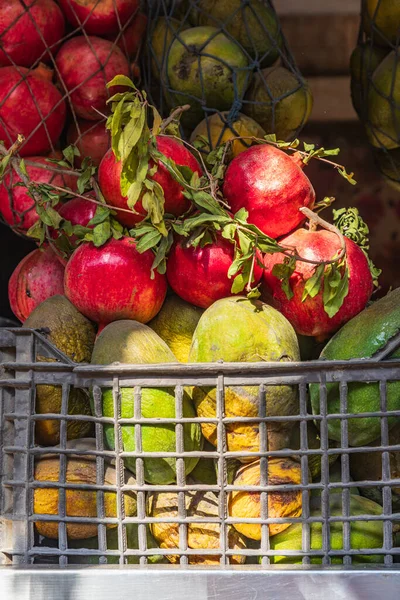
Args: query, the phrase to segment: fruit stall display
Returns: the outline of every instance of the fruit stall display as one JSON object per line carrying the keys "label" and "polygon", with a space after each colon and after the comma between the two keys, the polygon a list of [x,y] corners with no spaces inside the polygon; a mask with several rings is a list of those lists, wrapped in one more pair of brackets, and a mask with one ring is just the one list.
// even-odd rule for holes
{"label": "fruit stall display", "polygon": [[[32,37],[43,21],[38,53],[24,28],[24,38],[42,76],[36,75],[18,44],[3,45],[4,56],[13,58],[0,87],[10,93],[0,109],[2,121],[0,213],[16,234],[35,240],[37,247],[19,262],[8,283],[10,306],[22,327],[0,329],[0,350],[2,367],[0,412],[1,476],[0,563],[19,565],[177,564],[189,565],[392,564],[399,556],[398,472],[400,408],[400,288],[376,301],[380,272],[369,259],[369,228],[356,208],[335,210],[333,196],[318,198],[308,174],[311,161],[321,161],[354,186],[354,174],[338,161],[339,151],[301,142],[294,135],[303,121],[283,132],[235,111],[237,96],[259,110],[261,105],[244,95],[286,68],[291,59],[270,3],[238,3],[236,20],[226,20],[226,3],[181,2],[172,16],[149,13],[150,29],[143,70],[149,89],[135,85],[137,70],[115,43],[129,44],[128,23],[146,22],[135,2],[48,1],[35,21]],[[216,88],[198,101],[195,82],[206,81],[209,68]],[[155,80],[169,110],[164,115],[153,104]],[[46,18],[52,8],[60,18],[60,32],[53,26],[47,41]],[[101,85],[93,62],[84,63],[88,47],[101,67]],[[16,36],[26,12],[5,28]],[[234,130],[219,126],[227,113]],[[203,107],[215,111],[203,125]],[[58,78],[54,86],[47,54]],[[210,138],[210,120],[218,133]]]}
{"label": "fruit stall display", "polygon": [[400,132],[398,120],[400,99],[399,76],[400,63],[398,56],[399,41],[398,36],[398,25],[400,17],[400,2],[389,0],[362,0],[362,20],[358,46],[354,49],[351,59],[351,88],[353,105],[360,119],[364,125],[367,138],[373,149],[376,164],[388,183],[399,190],[400,174],[399,162]]}

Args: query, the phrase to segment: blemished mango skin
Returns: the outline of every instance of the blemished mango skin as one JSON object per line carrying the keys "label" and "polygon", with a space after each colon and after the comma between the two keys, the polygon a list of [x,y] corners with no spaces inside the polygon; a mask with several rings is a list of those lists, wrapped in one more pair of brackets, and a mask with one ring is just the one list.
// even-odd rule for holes
{"label": "blemished mango skin", "polygon": [[[220,525],[216,521],[208,523],[189,523],[187,529],[187,536],[188,548],[195,549],[216,549],[216,555],[189,555],[188,564],[215,565],[220,564],[220,555],[217,551],[220,547]],[[217,495],[210,491],[189,491],[185,495],[185,505],[187,515],[194,518],[199,517],[203,518],[208,516],[214,519],[218,518],[219,504]],[[151,493],[148,500],[148,514],[153,517],[164,518],[178,516],[178,496],[176,492]],[[180,546],[179,523],[164,523],[160,522],[150,524],[150,529],[160,548],[170,549],[176,549]],[[233,549],[246,549],[246,540],[240,533],[231,526],[228,526],[228,548]],[[245,562],[245,555],[234,555],[230,557],[230,564],[241,564]],[[179,563],[179,555],[170,554],[166,558],[172,563]]]}
{"label": "blemished mango skin", "polygon": [[[285,491],[267,492],[268,518],[295,518],[301,516],[302,510],[302,491],[294,489]],[[300,463],[289,458],[269,458],[268,463],[268,470],[267,485],[281,485],[288,484],[299,485],[301,481],[301,468]],[[229,515],[235,519],[261,518],[261,510],[260,492],[232,491],[229,496]],[[244,466],[239,469],[233,482],[234,486],[259,486],[261,473],[260,460]],[[258,523],[234,523],[235,529],[247,537],[257,541],[261,539],[262,526]],[[268,526],[271,537],[290,527],[291,523],[273,523]]]}
{"label": "blemished mango skin", "polygon": [[[66,489],[65,494],[65,515],[72,517],[98,517],[97,492],[93,490],[77,489]],[[67,457],[65,483],[97,485],[97,472],[96,459],[91,456],[79,456],[74,454]],[[34,514],[43,515],[59,515],[59,487],[46,487],[34,489],[33,508]],[[34,475],[36,481],[55,482],[56,486],[60,480],[60,456],[49,454],[36,461]],[[67,535],[69,539],[84,539],[98,535],[98,527],[96,523],[79,523],[69,522],[66,526]],[[39,520],[35,524],[38,533],[48,538],[58,539],[59,533],[58,522]],[[117,491],[105,491],[104,496],[104,513],[107,518],[117,516]],[[136,494],[132,492],[124,492],[125,515],[130,516],[136,515]],[[116,468],[109,463],[105,463],[104,482],[107,485],[116,485]],[[84,449],[95,448],[94,439],[75,440],[71,443],[78,447],[83,446]],[[126,477],[126,483],[135,484],[134,478],[129,473]],[[114,528],[117,524],[106,524],[107,528]]]}

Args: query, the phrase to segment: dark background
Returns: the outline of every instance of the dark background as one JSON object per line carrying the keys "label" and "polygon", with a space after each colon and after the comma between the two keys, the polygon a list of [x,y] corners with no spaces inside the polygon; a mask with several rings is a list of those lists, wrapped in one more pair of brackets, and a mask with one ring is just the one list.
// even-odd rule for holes
{"label": "dark background", "polygon": [[37,247],[35,243],[16,234],[8,227],[0,222],[0,312],[0,317],[13,319],[17,322],[9,306],[8,297],[8,281],[13,271],[21,259]]}

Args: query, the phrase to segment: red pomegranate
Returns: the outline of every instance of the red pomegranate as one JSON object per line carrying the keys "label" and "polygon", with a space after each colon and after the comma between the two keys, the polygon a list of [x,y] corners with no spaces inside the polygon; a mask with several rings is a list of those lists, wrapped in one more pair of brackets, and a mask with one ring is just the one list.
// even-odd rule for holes
{"label": "red pomegranate", "polygon": [[[21,232],[26,232],[39,218],[35,208],[35,201],[28,194],[27,188],[19,185],[22,179],[17,175],[13,169],[9,169],[6,174],[0,187],[0,213],[7,224],[17,229]],[[26,158],[26,170],[31,181],[42,183],[51,183],[56,186],[62,187],[66,187],[67,183],[64,176],[61,173],[54,171],[55,166],[48,162],[46,157],[34,157]]]}
{"label": "red pomegranate", "polygon": [[53,295],[59,294],[64,295],[64,268],[59,261],[50,247],[34,250],[22,259],[15,269],[10,278],[8,286],[8,291],[9,301],[11,309],[15,315],[21,322],[25,321],[33,310],[42,302]]}
{"label": "red pomegranate", "polygon": [[[87,227],[89,222],[94,217],[98,205],[94,202],[78,197],[59,205],[58,212],[65,220],[70,222],[73,225],[82,225],[83,227]],[[78,239],[76,235],[68,236],[69,245],[72,247],[71,253],[77,246]],[[51,235],[55,240],[62,235],[67,235],[57,230],[52,230]],[[65,266],[68,261],[62,254],[56,254],[61,263]],[[93,195],[90,192],[84,195],[89,197]],[[90,226],[92,229],[94,226]]]}
{"label": "red pomegranate", "polygon": [[138,8],[139,3],[138,0],[58,0],[69,22],[74,26],[79,27],[84,29],[86,33],[94,35],[106,35],[118,33],[120,26],[125,24]]}
{"label": "red pomegranate", "polygon": [[[121,195],[120,182],[122,168],[121,163],[116,160],[111,148],[104,157],[100,165],[98,173],[100,188],[108,204],[118,208],[128,209],[127,198]],[[178,216],[183,214],[190,209],[191,205],[190,201],[184,197],[181,185],[174,180],[165,167],[159,164],[157,172],[149,178],[160,184],[164,191],[165,203],[164,208],[165,212]],[[157,139],[157,149],[168,158],[173,159],[177,165],[187,166],[193,171],[201,175],[201,168],[197,160],[181,142],[173,138],[160,135]],[[146,214],[139,199],[134,209],[139,214],[119,212],[116,218],[123,224],[129,227],[133,226],[144,218]],[[154,166],[154,162],[150,160],[150,168]]]}
{"label": "red pomegranate", "polygon": [[70,94],[72,107],[77,115],[82,118],[92,120],[102,120],[101,114],[108,112],[106,101],[112,95],[125,89],[117,86],[108,90],[105,85],[117,75],[129,76],[129,63],[119,48],[115,47],[112,42],[93,36],[79,36],[68,41],[62,46],[56,57],[56,63],[63,83]]}
{"label": "red pomegranate", "polygon": [[[364,309],[373,291],[373,283],[367,260],[363,252],[352,240],[345,238],[347,262],[349,273],[349,290],[339,311],[331,319],[324,310],[322,285],[320,291],[314,298],[308,297],[302,303],[302,297],[306,281],[314,274],[315,265],[303,262],[297,261],[296,268],[289,282],[294,295],[288,300],[279,280],[272,273],[273,266],[283,262],[284,256],[280,254],[266,255],[264,259],[265,268],[263,278],[266,285],[266,293],[271,292],[275,306],[291,323],[298,334],[308,336],[323,337],[335,331]],[[338,236],[325,230],[311,231],[301,228],[280,241],[282,245],[296,248],[298,254],[305,258],[317,261],[324,261],[332,259],[341,248]]]}
{"label": "red pomegranate", "polygon": [[296,159],[286,154],[281,150],[266,144],[252,147],[234,158],[227,168],[224,181],[223,193],[233,213],[244,207],[249,213],[248,222],[254,224],[263,232],[271,237],[276,238],[287,234],[305,220],[299,209],[304,206],[312,209],[315,201],[315,193],[311,183],[303,172]]}
{"label": "red pomegranate", "polygon": [[134,238],[125,237],[118,240],[112,238],[98,249],[91,243],[84,242],[73,254],[66,266],[64,283],[66,296],[80,312],[95,322],[104,324],[123,319],[132,319],[147,324],[161,309],[167,290],[166,277],[156,272],[151,280],[151,268],[154,258],[153,252],[149,250],[141,254],[136,250]]}
{"label": "red pomegranate", "polygon": [[44,154],[48,153],[58,140],[64,126],[66,114],[66,108],[65,103],[58,89],[51,83],[52,71],[41,64],[37,69],[29,72],[27,68],[5,67],[0,68],[0,138],[8,149],[20,133],[27,139],[19,150],[21,157]]}
{"label": "red pomegranate", "polygon": [[0,3],[0,66],[15,65],[26,67],[30,67],[39,59],[46,62],[50,61],[50,55],[44,51],[49,48],[54,54],[57,49],[58,43],[64,35],[65,23],[62,11],[53,0],[9,0]]}
{"label": "red pomegranate", "polygon": [[67,143],[76,145],[81,155],[80,157],[76,157],[76,163],[79,167],[85,157],[91,157],[93,165],[98,166],[110,146],[110,136],[108,131],[106,130],[104,122],[98,123],[91,121],[80,120],[77,125],[73,122],[70,126],[67,133]]}
{"label": "red pomegranate", "polygon": [[147,18],[143,13],[138,13],[130,24],[124,27],[124,29],[119,33],[117,39],[115,33],[105,35],[106,39],[116,42],[117,46],[121,49],[123,53],[131,58],[135,57],[140,47],[146,30]]}
{"label": "red pomegranate", "polygon": [[[232,296],[231,290],[233,279],[228,279],[228,271],[234,259],[234,245],[218,234],[214,242],[203,247],[186,246],[186,238],[178,238],[173,244],[168,257],[167,266],[167,275],[168,281],[173,291],[183,299],[201,308],[207,308],[216,301],[222,298]],[[262,276],[262,270],[256,263],[254,271],[255,284],[259,282]]]}

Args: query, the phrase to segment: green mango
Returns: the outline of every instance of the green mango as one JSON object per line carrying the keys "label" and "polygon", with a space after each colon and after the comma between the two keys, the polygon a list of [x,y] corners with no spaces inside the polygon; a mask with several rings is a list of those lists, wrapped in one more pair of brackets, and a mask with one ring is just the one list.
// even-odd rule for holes
{"label": "green mango", "polygon": [[[110,364],[115,362],[135,364],[177,363],[177,359],[163,340],[150,328],[136,321],[122,320],[109,324],[97,338],[92,357],[92,364]],[[141,388],[141,413],[143,418],[176,418],[174,388]],[[175,424],[143,424],[141,430],[142,448],[143,452],[176,452]],[[155,458],[147,457],[143,459],[144,465],[144,479],[151,484],[170,484],[176,480],[176,458]],[[199,451],[202,444],[200,425],[196,423],[186,423],[183,427],[184,451]],[[121,389],[121,418],[134,418],[134,388],[126,387]],[[135,425],[122,425],[122,442],[124,451],[135,452]],[[104,389],[102,393],[102,415],[108,417],[114,417],[114,402],[112,389]],[[185,390],[183,394],[183,417],[194,418],[196,414],[190,397]],[[104,432],[107,445],[112,449],[115,447],[114,425],[104,425]],[[187,476],[197,464],[199,458],[185,458],[185,471]],[[136,458],[124,458],[125,467],[136,473]]]}
{"label": "green mango", "polygon": [[[350,526],[350,549],[383,549],[383,521],[379,520],[353,521]],[[284,531],[270,538],[270,544],[271,550],[282,551],[282,555],[271,556],[271,564],[301,564],[302,556],[284,556],[284,550],[302,550],[302,523],[295,523]],[[350,499],[350,516],[365,515],[381,515],[383,511],[382,507],[376,503],[360,496],[352,495]],[[343,550],[343,522],[337,521],[330,524],[330,546],[332,550]],[[310,524],[310,550],[321,550],[323,543],[323,530],[322,523],[314,522]],[[353,564],[368,563],[382,563],[385,558],[381,554],[370,555],[360,554],[351,556]],[[330,516],[342,516],[342,510],[341,495],[335,494],[330,496]],[[332,564],[343,564],[342,556],[331,557]],[[311,557],[311,564],[322,564],[322,557]],[[321,516],[321,509],[311,510],[311,516]]]}
{"label": "green mango", "polygon": [[[136,523],[129,523],[125,525],[126,531],[127,549],[139,549],[138,526]],[[71,549],[99,549],[98,536],[83,540],[68,540],[68,547]],[[69,564],[99,564],[99,556],[81,555],[69,556],[68,560]],[[107,550],[118,550],[118,527],[107,529],[106,535],[107,539]],[[157,548],[157,543],[146,525],[147,548]],[[168,561],[161,555],[152,555],[147,557],[148,563],[152,564],[159,563],[165,563]],[[127,557],[127,564],[139,564],[139,556],[131,556]],[[106,559],[108,564],[119,564],[119,556],[110,556]]]}
{"label": "green mango", "polygon": [[[367,358],[371,358],[389,342],[400,330],[400,287],[375,302],[343,326],[331,339],[324,348],[320,356],[320,360],[345,360]],[[348,386],[347,403],[349,413],[361,414],[365,412],[380,411],[380,395],[378,382],[350,382]],[[381,423],[380,417],[348,418],[348,438],[350,446],[359,446],[367,444],[375,440],[380,435]],[[340,400],[339,383],[328,383],[327,388],[327,414],[340,413]],[[400,410],[400,381],[387,382],[387,411]],[[328,419],[328,437],[341,443],[341,419]],[[319,384],[310,384],[311,407],[314,415],[320,415]],[[391,428],[400,421],[399,417],[388,417],[388,424]],[[391,354],[390,358],[400,358],[400,348]]]}

